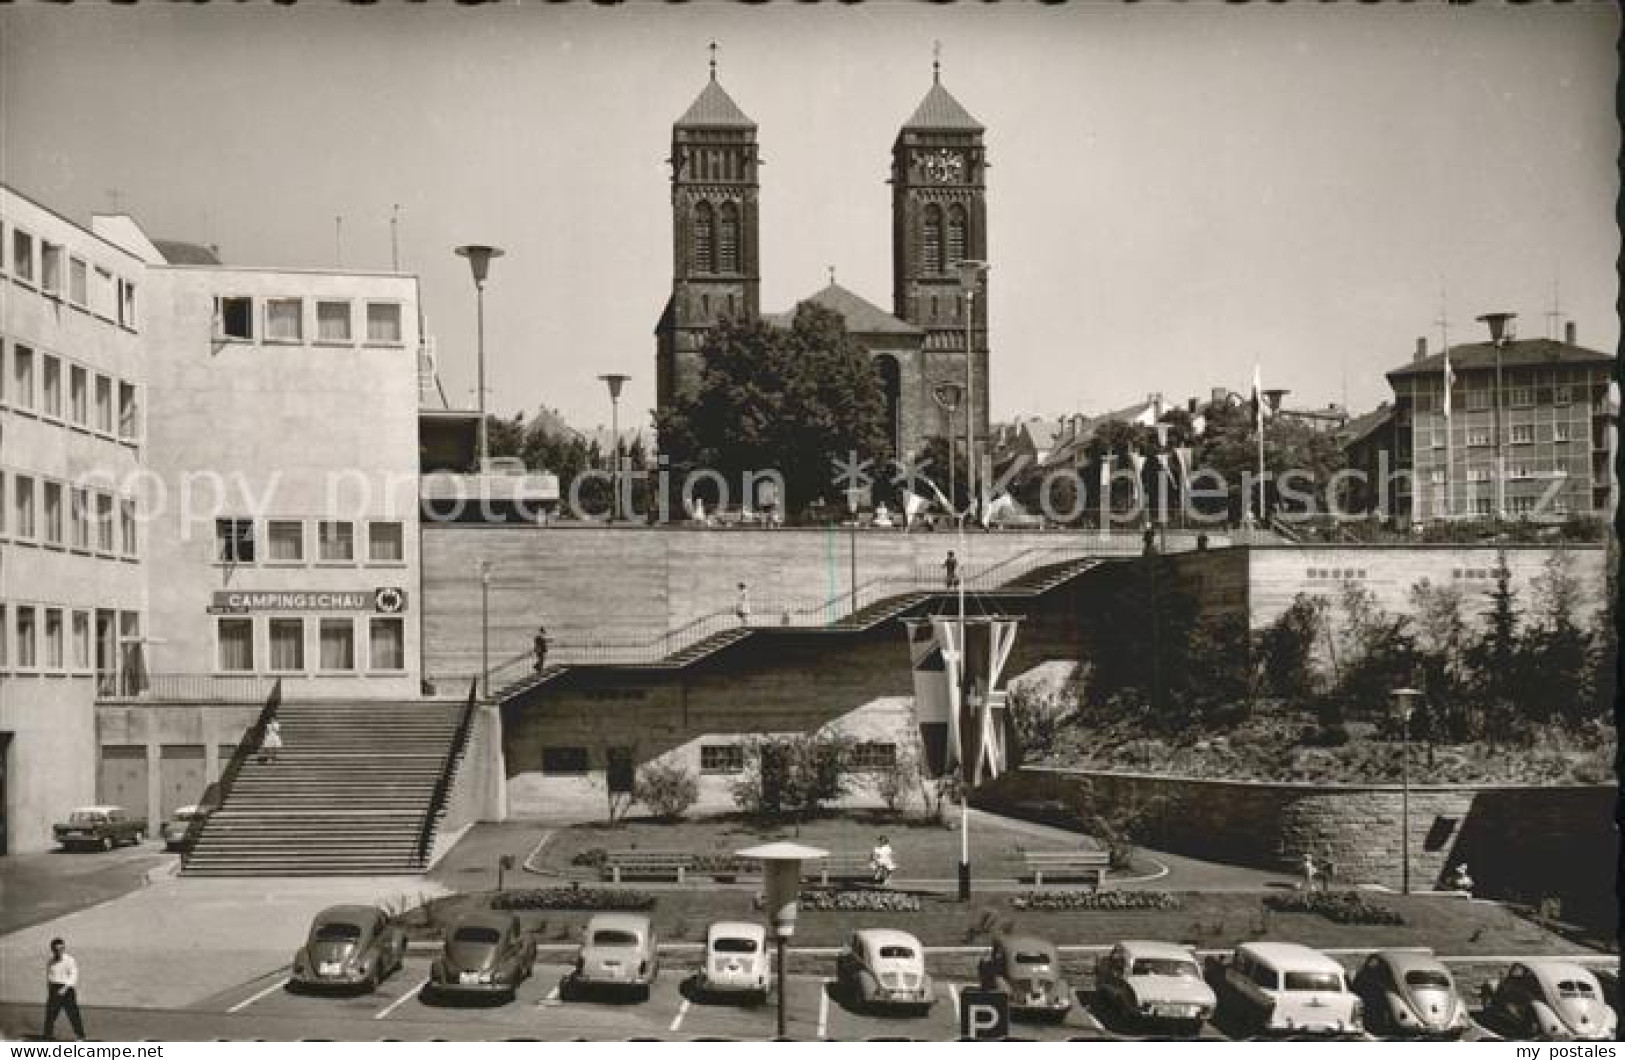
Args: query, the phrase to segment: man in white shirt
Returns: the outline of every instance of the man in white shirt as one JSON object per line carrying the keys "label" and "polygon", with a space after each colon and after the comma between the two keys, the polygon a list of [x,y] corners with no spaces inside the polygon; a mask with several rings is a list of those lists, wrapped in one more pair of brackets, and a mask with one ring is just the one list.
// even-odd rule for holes
{"label": "man in white shirt", "polygon": [[882,834],[871,854],[870,865],[873,875],[873,883],[878,886],[885,886],[897,867],[894,854],[888,838]]}
{"label": "man in white shirt", "polygon": [[50,942],[51,956],[47,964],[46,975],[48,991],[43,1036],[46,1040],[54,1040],[54,1028],[58,1014],[65,1011],[77,1041],[86,1038],[77,1001],[78,969],[76,959],[67,953],[64,939],[56,938]]}

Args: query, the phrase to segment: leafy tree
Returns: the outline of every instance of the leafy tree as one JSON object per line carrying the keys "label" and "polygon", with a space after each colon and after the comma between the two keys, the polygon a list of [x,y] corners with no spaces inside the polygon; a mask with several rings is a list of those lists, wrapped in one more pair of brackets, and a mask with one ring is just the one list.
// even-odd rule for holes
{"label": "leafy tree", "polygon": [[1506,554],[1500,551],[1494,573],[1495,586],[1490,595],[1491,604],[1482,630],[1476,640],[1467,647],[1466,658],[1473,672],[1472,688],[1480,710],[1483,733],[1493,743],[1508,742],[1528,735],[1519,704],[1525,698],[1525,659],[1520,631],[1520,617]]}
{"label": "leafy tree", "polygon": [[800,822],[850,792],[854,777],[852,766],[854,740],[837,730],[827,729],[811,734],[765,737],[753,741],[747,748],[745,772],[733,782],[731,793],[738,808],[753,816],[771,818],[789,816]]}
{"label": "leafy tree", "polygon": [[1460,589],[1452,585],[1435,585],[1425,578],[1412,586],[1410,590],[1422,691],[1425,695],[1424,720],[1420,722],[1425,738],[1440,742],[1459,742],[1471,738],[1473,721],[1472,698],[1465,659],[1470,633],[1464,610],[1464,596]]}
{"label": "leafy tree", "polygon": [[744,481],[747,475],[778,471],[784,477],[786,511],[795,512],[841,487],[833,482],[832,461],[845,461],[854,453],[880,471],[891,457],[882,381],[866,351],[846,332],[842,316],[816,305],[803,303],[787,330],[758,321],[723,321],[709,333],[703,353],[704,365],[698,386],[655,415],[662,446],[677,471],[711,468],[731,483]]}
{"label": "leafy tree", "polygon": [[1339,678],[1331,704],[1337,720],[1346,715],[1387,718],[1392,690],[1416,682],[1419,658],[1409,616],[1393,616],[1379,608],[1371,590],[1352,582],[1345,582],[1338,604],[1344,619],[1339,648]]}
{"label": "leafy tree", "polygon": [[1258,634],[1258,647],[1265,686],[1271,694],[1289,701],[1306,702],[1316,691],[1316,676],[1313,665],[1314,650],[1325,630],[1327,608],[1324,598],[1300,593],[1278,618]]}
{"label": "leafy tree", "polygon": [[1580,586],[1574,571],[1573,555],[1560,547],[1547,558],[1542,574],[1533,581],[1536,616],[1523,645],[1527,671],[1539,674],[1538,687],[1529,688],[1531,718],[1542,722],[1556,719],[1574,728],[1593,716],[1595,656],[1592,633],[1575,621],[1580,609]]}
{"label": "leafy tree", "polygon": [[698,781],[687,768],[678,762],[657,762],[646,765],[638,772],[633,791],[633,800],[647,807],[656,818],[667,820],[680,819],[699,798]]}
{"label": "leafy tree", "polygon": [[[1292,416],[1267,415],[1264,426],[1266,489],[1266,511],[1302,511],[1309,501],[1280,496],[1279,486],[1288,485],[1293,491],[1308,494],[1320,511],[1329,510],[1327,492],[1333,475],[1347,465],[1341,449],[1332,434],[1316,430],[1307,423]],[[1256,503],[1256,484],[1243,496],[1243,483],[1258,472],[1258,438],[1255,414],[1250,403],[1225,401],[1209,404],[1203,408],[1206,429],[1198,445],[1194,467],[1216,471],[1228,488],[1228,498],[1222,502],[1232,519],[1238,519]],[[1207,513],[1219,511],[1216,502],[1204,501],[1198,508]],[[1289,472],[1299,472],[1302,477],[1288,484],[1282,481]]]}
{"label": "leafy tree", "polygon": [[1035,762],[1044,758],[1054,747],[1057,738],[1065,726],[1068,713],[1066,706],[1053,695],[1045,695],[1026,685],[1020,685],[1008,690],[1006,701],[1006,712],[1012,730],[1009,751],[1009,768],[1015,768],[1026,762]]}

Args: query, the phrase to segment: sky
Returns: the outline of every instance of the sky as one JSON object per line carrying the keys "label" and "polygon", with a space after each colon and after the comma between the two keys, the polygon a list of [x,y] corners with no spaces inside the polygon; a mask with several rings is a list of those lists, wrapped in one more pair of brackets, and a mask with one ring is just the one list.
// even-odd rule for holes
{"label": "sky", "polygon": [[630,373],[621,422],[641,420],[654,403],[654,326],[670,290],[672,263],[668,155],[672,125],[703,87],[713,39],[723,86],[760,128],[762,309],[783,311],[824,286],[831,265],[842,285],[890,310],[890,145],[930,85],[934,44],[940,41],[943,85],[987,128],[992,391],[994,417],[1108,411],[1160,391],[1171,400],[1250,386],[1254,363],[1293,407],[1346,401],[1358,412],[1389,395],[1383,372],[1407,361],[1419,335],[1437,344],[1442,305],[1452,343],[1482,339],[1481,312],[1517,311],[1522,337],[1547,335],[1555,301],[1590,348],[1616,348],[1617,11],[1614,5],[981,5],[546,5],[527,1],[484,6],[15,5],[0,10],[0,180],[78,222],[118,207],[155,236],[216,244],[229,264],[391,269],[390,215],[399,206],[400,269],[420,275],[423,307],[453,404],[474,405],[474,290],[457,244],[501,245],[486,291],[490,407],[505,414],[548,404],[585,429],[610,419],[602,372]]}

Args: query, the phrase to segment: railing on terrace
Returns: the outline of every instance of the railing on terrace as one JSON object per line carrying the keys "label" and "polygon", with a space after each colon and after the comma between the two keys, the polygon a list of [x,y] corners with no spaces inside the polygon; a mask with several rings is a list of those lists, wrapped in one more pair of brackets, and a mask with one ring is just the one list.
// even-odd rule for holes
{"label": "railing on terrace", "polygon": [[469,689],[459,722],[420,825],[416,849],[417,863],[426,865],[431,851],[438,818],[448,799],[460,757],[467,745],[472,723],[479,700],[477,682],[471,680]]}
{"label": "railing on terrace", "polygon": [[104,703],[165,701],[232,704],[263,703],[280,679],[255,675],[228,675],[193,673],[156,673],[146,675],[144,682],[129,675],[103,675],[97,682],[97,699]]}

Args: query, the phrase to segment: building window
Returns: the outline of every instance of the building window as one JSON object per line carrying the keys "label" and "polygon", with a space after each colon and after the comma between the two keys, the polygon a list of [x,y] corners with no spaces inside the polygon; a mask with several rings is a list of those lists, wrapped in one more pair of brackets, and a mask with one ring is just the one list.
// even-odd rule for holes
{"label": "building window", "polygon": [[943,252],[943,216],[941,208],[934,204],[930,204],[923,210],[921,268],[924,273],[940,273],[944,271]]}
{"label": "building window", "polygon": [[5,605],[0,604],[0,672],[8,671],[10,664],[9,648],[10,630],[8,623],[8,612]]}
{"label": "building window", "polygon": [[120,526],[120,546],[121,554],[127,557],[135,557],[139,555],[139,544],[135,503],[133,499],[121,498],[119,502]]}
{"label": "building window", "polygon": [[739,744],[701,744],[701,774],[738,774],[743,772],[745,767],[745,748]]}
{"label": "building window", "polygon": [[255,541],[253,519],[216,519],[216,562],[230,564],[255,562]]}
{"label": "building window", "polygon": [[34,254],[33,249],[34,243],[32,235],[14,228],[12,235],[12,268],[16,278],[25,282],[32,283],[35,277]]}
{"label": "building window", "polygon": [[367,307],[367,341],[373,343],[399,345],[402,341],[401,306],[397,303],[368,302]]}
{"label": "building window", "polygon": [[335,672],[352,672],[355,668],[355,641],[353,620],[348,618],[322,618],[320,622],[320,663],[322,671]]}
{"label": "building window", "polygon": [[118,280],[119,301],[119,323],[125,327],[133,330],[136,326],[136,285],[130,281],[122,279]]}
{"label": "building window", "polygon": [[95,313],[109,319],[113,318],[117,310],[117,297],[114,278],[111,272],[100,267],[95,267],[93,275],[93,285],[91,291],[90,307]]}
{"label": "building window", "polygon": [[737,205],[731,202],[723,205],[719,213],[718,240],[718,264],[717,271],[725,273],[735,273],[739,271],[739,218]]}
{"label": "building window", "polygon": [[19,539],[32,540],[36,535],[35,498],[35,483],[32,477],[14,474],[14,520],[15,534]]}
{"label": "building window", "polygon": [[1508,388],[1508,403],[1512,406],[1529,406],[1533,404],[1533,389],[1525,384]]}
{"label": "building window", "polygon": [[303,539],[303,522],[295,520],[269,520],[267,526],[268,552],[267,559],[272,562],[285,563],[300,563],[304,560]]}
{"label": "building window", "polygon": [[1513,424],[1510,429],[1510,441],[1514,444],[1532,444],[1534,440],[1534,426],[1530,424]]}
{"label": "building window", "polygon": [[70,516],[72,524],[72,536],[71,547],[80,551],[88,551],[90,547],[90,533],[89,526],[91,515],[91,503],[88,490],[77,488],[73,488],[70,497]]}
{"label": "building window", "polygon": [[73,423],[80,426],[89,426],[88,386],[88,375],[86,369],[78,366],[71,366],[69,376],[69,395],[70,415]]}
{"label": "building window", "polygon": [[97,375],[95,379],[95,398],[96,430],[110,435],[114,428],[112,381],[108,376]]}
{"label": "building window", "polygon": [[17,667],[21,669],[35,669],[37,665],[37,640],[36,609],[30,606],[18,606],[17,611],[16,644]]}
{"label": "building window", "polygon": [[252,340],[254,336],[253,321],[253,299],[248,297],[221,297],[216,299],[215,316],[216,336],[220,338],[246,340]]}
{"label": "building window", "polygon": [[85,261],[76,257],[71,257],[69,263],[69,298],[74,305],[87,306],[88,300],[87,267]]}
{"label": "building window", "polygon": [[1567,443],[1572,441],[1571,424],[1564,422],[1558,422],[1553,425],[1553,443]]}
{"label": "building window", "polygon": [[351,304],[347,301],[317,301],[318,342],[349,343],[352,339]]}
{"label": "building window", "polygon": [[46,481],[42,487],[43,499],[42,503],[44,516],[44,539],[47,544],[61,546],[65,543],[64,534],[63,488],[59,483]]}
{"label": "building window", "polygon": [[1468,390],[1466,394],[1467,402],[1467,408],[1472,411],[1487,410],[1491,405],[1491,396],[1488,390],[1475,388]]}
{"label": "building window", "polygon": [[346,521],[323,521],[318,524],[319,560],[325,562],[353,562],[355,558],[354,545],[354,525]]}
{"label": "building window", "polygon": [[589,759],[587,747],[543,747],[541,754],[541,770],[544,775],[565,776],[581,776],[589,773]]}
{"label": "building window", "polygon": [[895,768],[897,748],[895,743],[885,742],[860,742],[853,747],[851,769],[861,772],[886,772]]}
{"label": "building window", "polygon": [[44,639],[45,647],[44,653],[46,669],[56,671],[65,670],[65,634],[63,620],[63,612],[59,609],[51,608],[45,611]]}
{"label": "building window", "polygon": [[296,672],[304,670],[304,620],[299,618],[271,618],[269,622],[269,669],[282,672]]}
{"label": "building window", "polygon": [[1554,386],[1553,397],[1554,404],[1561,406],[1566,406],[1572,404],[1572,395],[1573,391],[1571,386],[1566,384]]}
{"label": "building window", "polygon": [[60,294],[62,281],[63,251],[62,246],[41,240],[41,289],[48,294]]}
{"label": "building window", "polygon": [[404,561],[402,524],[398,522],[372,522],[368,524],[369,534],[369,561],[376,563],[388,562],[393,563]]}
{"label": "building window", "polygon": [[91,628],[89,611],[75,611],[72,615],[72,665],[75,670],[83,672],[91,670]]}
{"label": "building window", "polygon": [[252,672],[254,668],[254,620],[247,618],[218,618],[217,622],[218,666],[221,671],[232,672]]}
{"label": "building window", "polygon": [[1468,480],[1471,482],[1487,482],[1493,480],[1492,468],[1486,465],[1470,465],[1468,469]]}
{"label": "building window", "polygon": [[1429,478],[1430,484],[1437,485],[1443,485],[1445,481],[1445,472],[1443,468],[1434,468],[1429,470]]}
{"label": "building window", "polygon": [[5,488],[6,476],[4,472],[0,470],[0,539],[4,538],[9,524],[8,507],[7,499],[8,495]]}
{"label": "building window", "polygon": [[966,258],[967,236],[967,215],[963,206],[956,204],[949,208],[947,219],[946,252],[946,266],[951,267]]}
{"label": "building window", "polygon": [[47,354],[41,354],[41,411],[48,416],[60,418],[62,414],[61,362],[57,357]]}
{"label": "building window", "polygon": [[132,384],[120,381],[119,386],[119,438],[128,441],[138,440],[139,435],[139,412],[136,387]]}
{"label": "building window", "polygon": [[1476,515],[1487,516],[1491,514],[1492,506],[1490,498],[1484,497],[1474,498],[1474,512]]}
{"label": "building window", "polygon": [[266,299],[265,308],[266,320],[265,337],[268,342],[302,342],[302,303],[300,299]]}
{"label": "building window", "polygon": [[1489,446],[1491,442],[1491,433],[1488,427],[1468,427],[1466,434],[1467,445],[1473,447]]}
{"label": "building window", "polygon": [[29,347],[13,344],[13,376],[12,401],[19,408],[28,409],[34,407],[34,359],[33,352]]}
{"label": "building window", "polygon": [[112,554],[114,550],[114,499],[110,494],[95,493],[96,511],[96,547],[98,552]]}
{"label": "building window", "polygon": [[403,671],[405,667],[404,620],[391,617],[378,618],[374,617],[369,622],[369,669],[376,671]]}
{"label": "building window", "polygon": [[697,273],[711,273],[715,271],[714,250],[714,232],[713,209],[708,202],[700,202],[695,206],[693,232],[692,263],[693,271]]}

